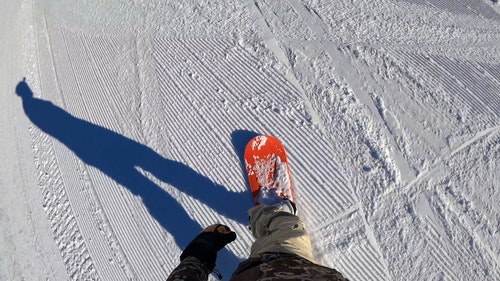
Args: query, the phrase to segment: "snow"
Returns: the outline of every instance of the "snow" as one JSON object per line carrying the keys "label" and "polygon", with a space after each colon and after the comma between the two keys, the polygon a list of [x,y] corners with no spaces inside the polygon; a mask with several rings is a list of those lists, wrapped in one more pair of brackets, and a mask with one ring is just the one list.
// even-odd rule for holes
{"label": "snow", "polygon": [[[0,10],[0,88],[3,95],[0,109],[0,280],[164,280],[178,263],[181,251],[204,226],[222,222],[238,233],[238,239],[219,253],[217,267],[227,279],[239,261],[248,256],[252,240],[245,211],[252,205],[244,177],[243,152],[246,142],[259,133],[276,136],[286,146],[297,206],[311,236],[314,257],[322,264],[336,268],[352,280],[500,280],[500,111],[500,8],[497,0],[362,0],[320,1],[314,0],[198,1],[5,1]],[[16,88],[25,76],[29,89],[16,96]]]}
{"label": "snow", "polygon": [[255,160],[253,167],[248,172],[249,175],[256,175],[257,181],[261,188],[256,200],[258,202],[262,204],[273,205],[271,202],[276,201],[276,197],[286,197],[293,201],[293,195],[291,192],[291,185],[288,165],[284,162],[282,162],[280,157],[272,154],[264,159],[254,156]]}
{"label": "snow", "polygon": [[263,146],[265,146],[268,137],[264,135],[259,135],[261,136],[257,136],[254,142],[252,142],[252,150],[261,150]]}

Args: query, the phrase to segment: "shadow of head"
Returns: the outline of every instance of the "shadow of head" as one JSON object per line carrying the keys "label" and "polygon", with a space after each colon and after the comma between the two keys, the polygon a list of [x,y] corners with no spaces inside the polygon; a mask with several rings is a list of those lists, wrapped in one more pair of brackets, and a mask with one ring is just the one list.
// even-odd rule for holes
{"label": "shadow of head", "polygon": [[236,153],[240,158],[243,164],[243,158],[244,150],[248,142],[254,137],[259,135],[259,134],[253,131],[243,130],[235,130],[231,135],[231,139],[233,146],[234,149]]}
{"label": "shadow of head", "polygon": [[29,98],[33,97],[33,93],[30,88],[26,82],[26,78],[22,78],[24,79],[18,83],[15,90],[16,94],[22,98]]}

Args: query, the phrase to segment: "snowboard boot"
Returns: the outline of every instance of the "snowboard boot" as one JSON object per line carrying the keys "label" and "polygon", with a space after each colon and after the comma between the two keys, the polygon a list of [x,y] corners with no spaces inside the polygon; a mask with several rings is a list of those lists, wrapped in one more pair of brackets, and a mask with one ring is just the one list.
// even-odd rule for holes
{"label": "snowboard boot", "polygon": [[297,211],[296,204],[287,197],[282,197],[278,194],[274,188],[267,188],[261,187],[258,197],[256,197],[256,202],[260,205],[275,206],[279,208],[279,210],[287,212],[296,215]]}

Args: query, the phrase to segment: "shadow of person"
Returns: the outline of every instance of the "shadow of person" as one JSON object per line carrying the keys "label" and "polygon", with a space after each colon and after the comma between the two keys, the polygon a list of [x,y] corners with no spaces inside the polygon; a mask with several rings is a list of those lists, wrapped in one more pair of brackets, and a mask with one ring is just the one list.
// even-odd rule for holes
{"label": "shadow of person", "polygon": [[[237,130],[232,132],[231,137],[231,141],[234,149],[239,158],[240,162],[240,166],[243,178],[247,179],[246,169],[245,168],[244,151],[247,144],[252,138],[258,136],[258,133],[254,132],[255,131],[243,130]],[[248,181],[246,181],[246,182],[248,186]]]}
{"label": "shadow of person", "polygon": [[[139,196],[151,215],[174,237],[178,246],[183,249],[197,233],[201,231],[202,227],[190,217],[186,211],[172,196],[141,173],[138,168],[150,173],[160,180],[197,199],[218,212],[241,223],[246,224],[248,220],[245,206],[249,206],[248,194],[232,192],[208,179],[186,165],[179,162],[166,159],[150,148],[144,145],[101,126],[96,125],[73,116],[61,108],[48,101],[35,98],[27,83],[23,79],[16,87],[15,92],[21,97],[24,111],[33,124],[63,144],[71,150],[83,161],[87,164],[95,167],[135,195]],[[237,257],[225,249],[220,260],[235,266],[238,261]]]}

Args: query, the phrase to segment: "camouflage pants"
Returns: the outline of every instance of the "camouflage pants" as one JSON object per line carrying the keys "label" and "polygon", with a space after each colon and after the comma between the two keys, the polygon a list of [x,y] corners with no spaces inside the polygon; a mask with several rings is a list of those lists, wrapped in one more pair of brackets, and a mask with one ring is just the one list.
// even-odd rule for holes
{"label": "camouflage pants", "polygon": [[257,257],[265,253],[289,253],[297,255],[315,263],[317,262],[313,259],[310,240],[305,228],[304,222],[297,216],[282,210],[283,206],[273,206],[259,205],[252,208],[248,211],[252,233],[256,240],[252,246],[251,250],[250,257]]}

